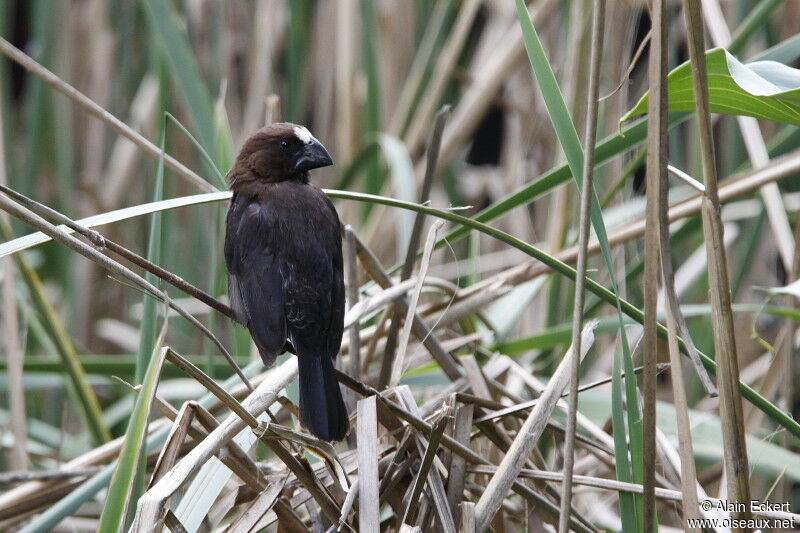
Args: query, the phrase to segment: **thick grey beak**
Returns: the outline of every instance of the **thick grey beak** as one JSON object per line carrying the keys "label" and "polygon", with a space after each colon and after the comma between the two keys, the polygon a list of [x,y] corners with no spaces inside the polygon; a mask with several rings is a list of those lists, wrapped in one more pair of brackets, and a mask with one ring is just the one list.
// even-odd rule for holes
{"label": "thick grey beak", "polygon": [[295,169],[300,172],[306,172],[313,169],[333,165],[333,160],[323,145],[314,139],[305,145],[295,165]]}

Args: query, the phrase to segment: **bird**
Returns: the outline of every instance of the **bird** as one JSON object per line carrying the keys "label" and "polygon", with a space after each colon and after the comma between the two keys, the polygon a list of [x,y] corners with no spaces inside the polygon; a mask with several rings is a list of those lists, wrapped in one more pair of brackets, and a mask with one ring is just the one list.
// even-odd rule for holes
{"label": "bird", "polygon": [[309,170],[333,165],[333,161],[325,147],[304,126],[284,122],[271,124],[257,131],[245,140],[226,178],[233,193],[226,218],[224,251],[227,273],[229,298],[234,320],[248,329],[265,366],[272,366],[278,354],[288,351],[295,353],[298,361],[300,423],[313,435],[325,441],[343,440],[349,429],[348,415],[336,376],[334,362],[340,348],[343,331],[345,300],[340,222],[336,209],[322,190],[309,182]]}

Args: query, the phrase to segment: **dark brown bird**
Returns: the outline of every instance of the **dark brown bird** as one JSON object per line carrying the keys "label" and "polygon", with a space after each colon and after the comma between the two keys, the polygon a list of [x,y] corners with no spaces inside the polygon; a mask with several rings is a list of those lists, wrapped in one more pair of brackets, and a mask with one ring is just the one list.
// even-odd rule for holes
{"label": "dark brown bird", "polygon": [[235,320],[248,328],[265,365],[271,366],[279,354],[290,348],[298,357],[301,422],[311,433],[324,440],[341,440],[348,431],[348,418],[334,370],[334,361],[340,347],[343,332],[344,302],[343,266],[338,214],[330,201],[316,186],[309,184],[309,170],[333,164],[332,159],[321,143],[304,127],[289,123],[276,123],[259,130],[245,141],[227,178],[233,193],[226,220],[225,257],[228,270],[229,297]]}

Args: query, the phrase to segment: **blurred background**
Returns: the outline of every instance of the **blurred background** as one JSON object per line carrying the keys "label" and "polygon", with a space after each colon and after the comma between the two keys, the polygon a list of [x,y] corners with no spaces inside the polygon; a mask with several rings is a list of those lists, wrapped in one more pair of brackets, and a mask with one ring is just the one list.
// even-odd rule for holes
{"label": "blurred background", "polygon": [[[438,109],[451,105],[430,198],[431,205],[469,216],[497,206],[492,225],[553,255],[577,243],[578,195],[572,179],[553,179],[552,171],[566,162],[526,56],[514,1],[454,0],[177,0],[132,1],[72,0],[34,2],[1,0],[0,35],[158,146],[163,136],[166,152],[208,180],[202,189],[167,168],[160,191],[156,179],[159,162],[14,61],[0,58],[0,98],[5,176],[9,186],[76,219],[168,198],[176,198],[224,188],[222,180],[242,140],[269,121],[284,120],[306,125],[331,152],[336,166],[315,171],[311,179],[322,187],[384,195],[417,202],[426,165],[426,149]],[[111,279],[100,268],[56,243],[47,243],[20,254],[36,276],[23,276],[20,264],[2,271],[14,281],[2,319],[15,312],[18,337],[2,346],[24,354],[30,461],[67,459],[95,443],[58,355],[70,344],[84,366],[112,436],[123,433],[132,402],[128,389],[110,377],[139,380],[143,369],[137,361],[153,342],[141,318],[147,314],[141,292]],[[486,357],[498,349],[534,373],[549,374],[568,344],[574,285],[558,275],[519,276],[498,288],[478,284],[531,260],[524,253],[475,232],[447,243],[434,253],[428,275],[464,288],[479,286],[483,299],[470,298],[451,320],[441,310],[460,305],[427,288],[420,303],[443,339],[454,340],[461,352]],[[793,321],[758,311],[767,294],[758,288],[783,286],[796,279],[797,265],[783,258],[758,194],[737,197],[723,212],[743,379],[791,411],[794,399],[785,367],[772,364],[778,352],[795,353]],[[157,227],[162,246],[153,248],[152,215],[136,216],[97,228],[105,235],[224,300],[223,200],[165,211]],[[645,93],[650,20],[643,1],[608,1],[597,140],[618,135],[620,118]],[[527,4],[578,132],[582,132],[586,98],[590,0],[538,0]],[[594,182],[610,234],[644,219],[644,153],[635,135],[599,161]],[[673,256],[679,296],[696,346],[713,354],[702,228],[696,214],[673,226]],[[388,269],[404,261],[414,214],[380,205],[339,199],[334,201],[341,216]],[[800,2],[721,1],[721,12],[732,33],[760,5],[764,14],[732,52],[743,61],[793,37],[800,25]],[[608,377],[618,340],[613,308],[588,298],[588,315],[606,319],[582,370],[585,380]],[[217,378],[232,374],[212,344],[183,320],[173,319],[166,340]],[[735,116],[719,116],[714,122],[720,178],[752,167]],[[621,295],[640,307],[643,241],[638,237],[612,249]],[[251,359],[248,335],[200,303],[187,298],[180,301],[224,340],[242,365]],[[670,131],[670,163],[694,176],[701,176],[696,124],[685,120]],[[798,126],[759,121],[770,158],[800,147]],[[669,3],[670,69],[688,59],[679,2]],[[423,396],[447,380],[422,357],[405,378]],[[202,389],[173,370],[161,385],[161,394],[174,401],[194,397]],[[800,182],[790,178],[779,182],[785,219],[796,231]],[[722,452],[713,432],[698,444],[709,467]],[[800,476],[795,441],[774,458]],[[589,260],[590,276],[608,287],[609,274],[599,254]],[[766,487],[780,474],[780,467],[766,459],[755,467]],[[693,380],[689,403],[700,410],[716,407]],[[0,372],[0,420],[7,420],[7,374]],[[687,198],[693,190],[673,177],[670,199]],[[766,439],[775,426],[761,417],[748,428]],[[13,237],[31,233],[31,228],[13,220]],[[770,305],[789,310],[795,300],[774,298]],[[61,323],[68,339],[54,340],[54,321]],[[661,377],[663,401],[672,401],[667,377]],[[364,378],[378,374],[380,348]],[[362,323],[373,328],[383,320],[377,312]],[[362,295],[375,289],[361,271]],[[607,420],[609,408],[598,408],[597,423]],[[53,307],[47,315],[36,291]],[[0,467],[11,468],[6,454],[0,454]],[[424,354],[414,341],[408,353]],[[1,429],[3,448],[12,442]],[[797,68],[797,53],[785,62]],[[601,387],[597,402],[608,402]]]}

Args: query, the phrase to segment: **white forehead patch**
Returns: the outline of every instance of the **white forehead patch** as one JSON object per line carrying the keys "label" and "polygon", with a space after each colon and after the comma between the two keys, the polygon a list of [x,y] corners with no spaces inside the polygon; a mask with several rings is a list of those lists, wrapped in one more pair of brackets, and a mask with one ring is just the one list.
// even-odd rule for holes
{"label": "white forehead patch", "polygon": [[309,144],[314,138],[307,128],[300,126],[295,126],[293,129],[295,135],[299,140],[305,144]]}

